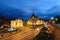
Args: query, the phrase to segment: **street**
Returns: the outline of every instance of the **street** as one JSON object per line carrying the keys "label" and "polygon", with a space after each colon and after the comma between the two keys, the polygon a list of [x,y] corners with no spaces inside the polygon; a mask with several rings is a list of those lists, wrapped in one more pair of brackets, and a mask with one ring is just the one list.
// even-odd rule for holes
{"label": "street", "polygon": [[[10,36],[5,38],[1,38],[0,40],[33,40],[33,39],[39,32],[39,30],[34,30],[36,29],[32,30],[33,29],[29,30],[25,30],[16,34]],[[8,35],[8,34],[7,33],[7,35]]]}

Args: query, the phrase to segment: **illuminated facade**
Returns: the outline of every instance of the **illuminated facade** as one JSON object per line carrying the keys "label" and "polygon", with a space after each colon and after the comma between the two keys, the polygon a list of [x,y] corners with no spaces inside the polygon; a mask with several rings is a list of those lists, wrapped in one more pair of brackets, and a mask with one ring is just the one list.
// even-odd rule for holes
{"label": "illuminated facade", "polygon": [[45,23],[44,22],[42,19],[40,19],[34,15],[34,12],[33,15],[27,20],[26,24],[32,26],[36,26],[34,27],[39,26]]}
{"label": "illuminated facade", "polygon": [[22,27],[23,27],[23,21],[19,19],[15,19],[17,20],[11,20],[11,27],[17,28]]}
{"label": "illuminated facade", "polygon": [[[44,20],[40,19],[34,15],[34,12],[33,14],[25,23],[25,25],[32,27],[38,27],[44,24]],[[18,19],[14,20],[12,20],[11,23],[11,27],[18,28],[19,27],[23,27],[23,23],[22,20]]]}

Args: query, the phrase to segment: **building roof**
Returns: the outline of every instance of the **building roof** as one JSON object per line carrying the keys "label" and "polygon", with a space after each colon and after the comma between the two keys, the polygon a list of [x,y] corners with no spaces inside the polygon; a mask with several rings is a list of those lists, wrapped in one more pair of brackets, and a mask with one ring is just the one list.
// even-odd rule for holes
{"label": "building roof", "polygon": [[42,19],[37,17],[34,12],[33,13],[29,19],[25,21],[32,20],[44,20]]}
{"label": "building roof", "polygon": [[34,13],[34,11],[32,15],[30,18],[38,18]]}

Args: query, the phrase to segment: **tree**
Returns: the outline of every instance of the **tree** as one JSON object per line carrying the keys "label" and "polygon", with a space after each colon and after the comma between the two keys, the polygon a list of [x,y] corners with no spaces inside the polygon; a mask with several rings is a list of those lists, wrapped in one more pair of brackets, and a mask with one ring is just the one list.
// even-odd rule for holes
{"label": "tree", "polygon": [[35,40],[49,40],[48,35],[49,34],[45,31],[49,30],[45,27],[44,26],[41,30],[41,31],[35,38]]}

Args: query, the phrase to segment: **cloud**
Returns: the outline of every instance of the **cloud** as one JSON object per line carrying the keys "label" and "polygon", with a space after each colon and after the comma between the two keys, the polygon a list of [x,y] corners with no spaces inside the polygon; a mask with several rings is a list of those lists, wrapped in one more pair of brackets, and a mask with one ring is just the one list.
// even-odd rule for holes
{"label": "cloud", "polygon": [[31,11],[30,12],[31,8],[37,8],[37,7],[42,10],[45,11],[45,10],[50,8],[52,6],[56,4],[56,0],[4,0],[6,1],[0,0],[1,3],[4,4],[8,5],[12,7],[18,8],[24,10],[28,11],[27,12],[29,11],[30,13]]}
{"label": "cloud", "polygon": [[52,13],[60,12],[60,6],[56,5],[52,7],[45,12]]}
{"label": "cloud", "polygon": [[[36,12],[37,15],[41,16],[42,15],[43,16],[49,14],[51,16],[49,13],[46,13],[46,10],[48,10],[52,8],[52,7],[56,5],[60,5],[60,1],[58,0],[0,0],[0,13],[1,11],[4,12],[3,10],[4,10],[8,9],[10,11],[6,11],[5,15],[6,13],[7,17],[8,15],[12,16],[12,15],[16,16],[17,14],[17,16],[22,15],[20,16],[26,17],[24,15],[27,15],[26,18],[27,16],[32,14],[33,11]],[[53,10],[49,11],[50,12],[53,12],[51,11]],[[10,7],[12,9],[9,9]],[[4,14],[4,13],[3,12],[3,14]],[[52,13],[52,14],[53,14],[54,13]]]}

